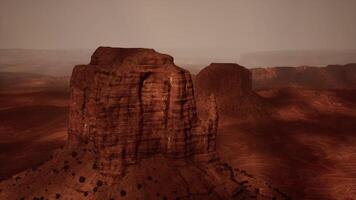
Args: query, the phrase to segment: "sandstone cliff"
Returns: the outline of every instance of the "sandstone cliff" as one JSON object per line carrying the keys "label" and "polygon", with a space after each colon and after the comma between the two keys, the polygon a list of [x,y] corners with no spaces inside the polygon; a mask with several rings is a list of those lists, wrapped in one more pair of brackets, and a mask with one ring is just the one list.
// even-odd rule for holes
{"label": "sandstone cliff", "polygon": [[71,83],[71,98],[67,147],[53,155],[49,161],[40,166],[16,175],[13,178],[0,183],[0,199],[117,199],[121,198],[134,199],[287,199],[287,196],[244,171],[234,168],[219,160],[215,147],[218,122],[217,106],[213,95],[208,98],[206,117],[202,121],[197,114],[192,81],[189,72],[174,65],[172,57],[158,53],[151,49],[131,49],[100,47],[95,51],[89,64],[74,67]]}
{"label": "sandstone cliff", "polygon": [[265,106],[263,101],[257,94],[252,91],[252,76],[250,71],[244,67],[234,63],[212,63],[197,74],[195,78],[195,86],[199,111],[199,113],[205,113],[204,109],[199,109],[207,106],[203,106],[208,96],[212,94],[216,97],[219,112],[221,116],[244,117],[248,115],[254,115],[258,112],[261,113],[266,111]]}
{"label": "sandstone cliff", "polygon": [[257,90],[260,89],[276,88],[287,87],[300,87],[312,89],[354,89],[356,86],[356,64],[349,64],[345,65],[331,65],[324,67],[312,67],[308,66],[294,67],[281,67],[263,68],[259,68],[251,69],[252,75],[253,85],[253,89]]}
{"label": "sandstone cliff", "polygon": [[[128,164],[136,163],[138,159],[149,157],[156,154],[161,153],[174,158],[185,157],[201,154],[214,156],[215,150],[215,141],[216,129],[205,129],[200,126],[207,126],[200,122],[197,116],[192,82],[189,72],[174,65],[172,56],[160,54],[150,49],[137,49],[107,48],[103,47],[96,50],[89,65],[75,66],[71,82],[71,98],[69,126],[69,145],[74,146],[80,143],[90,143],[99,154],[101,166],[108,173],[118,173],[122,167]],[[213,118],[208,123],[218,123]],[[208,126],[218,126],[213,124]]]}

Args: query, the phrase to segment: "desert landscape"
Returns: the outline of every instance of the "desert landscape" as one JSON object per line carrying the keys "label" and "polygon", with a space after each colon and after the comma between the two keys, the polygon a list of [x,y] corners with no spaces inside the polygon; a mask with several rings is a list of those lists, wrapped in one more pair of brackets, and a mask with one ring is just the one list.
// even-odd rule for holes
{"label": "desert landscape", "polygon": [[[196,96],[197,112],[203,120],[209,117],[208,107],[211,94],[215,95],[219,116],[219,122],[216,139],[216,148],[220,159],[243,173],[236,176],[245,181],[250,175],[257,180],[249,180],[251,184],[259,185],[259,181],[265,181],[282,192],[285,198],[298,199],[353,199],[356,195],[356,151],[355,147],[356,113],[356,91],[352,79],[345,79],[343,74],[347,66],[347,76],[352,77],[356,75],[352,64],[337,68],[325,74],[329,67],[312,68],[314,78],[327,77],[317,81],[310,81],[309,67],[297,68],[298,76],[283,76],[285,70],[292,71],[292,67],[287,68],[253,69],[249,70],[237,64],[229,63],[213,63],[196,74],[192,75]],[[26,180],[23,174],[15,175],[25,170],[40,168],[45,171],[51,170],[49,166],[58,165],[66,156],[58,152],[68,151],[68,127],[80,127],[69,113],[69,106],[74,97],[70,97],[69,76],[58,77],[27,73],[1,72],[1,82],[0,111],[2,140],[0,144],[2,160],[7,160],[0,165],[0,177],[3,181],[0,188],[2,194],[6,194],[7,183],[12,182],[20,176]],[[100,62],[107,63],[110,56],[125,56],[103,50],[99,55],[107,55],[101,60],[97,53],[93,55],[91,63],[96,64]],[[85,163],[93,159],[91,155],[80,152],[83,157],[88,156],[88,160],[79,160]],[[62,188],[61,198],[65,197],[66,192]],[[164,158],[154,157],[162,162],[167,162]],[[141,174],[141,168],[137,168],[135,173]],[[76,170],[86,170],[77,165]],[[13,188],[17,190],[22,187],[21,184]],[[162,170],[166,173],[170,173],[168,168]],[[340,82],[332,88],[326,87]],[[160,168],[151,162],[153,168]],[[177,165],[166,164],[173,168]],[[72,76],[72,88],[75,81]]]}
{"label": "desert landscape", "polygon": [[356,0],[270,0],[196,0],[192,1],[164,0],[60,0],[0,0],[0,200],[189,200],[356,200]]}

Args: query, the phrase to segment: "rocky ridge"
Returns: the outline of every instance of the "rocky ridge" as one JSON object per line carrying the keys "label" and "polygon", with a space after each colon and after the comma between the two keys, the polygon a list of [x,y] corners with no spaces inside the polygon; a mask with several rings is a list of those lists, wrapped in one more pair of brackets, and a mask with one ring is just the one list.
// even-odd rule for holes
{"label": "rocky ridge", "polygon": [[256,90],[272,88],[291,87],[297,87],[313,89],[355,89],[356,83],[356,64],[352,64],[340,65],[329,65],[325,67],[299,66],[301,67],[282,67],[260,68],[255,68],[251,69],[252,75],[253,85],[253,89]]}

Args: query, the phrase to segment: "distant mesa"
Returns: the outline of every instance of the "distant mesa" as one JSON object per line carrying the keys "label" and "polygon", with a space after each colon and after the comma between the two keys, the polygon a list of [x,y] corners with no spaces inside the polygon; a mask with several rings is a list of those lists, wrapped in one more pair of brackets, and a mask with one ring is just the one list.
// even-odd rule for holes
{"label": "distant mesa", "polygon": [[356,64],[347,64],[345,65],[329,65],[325,67],[299,66],[301,67],[281,67],[261,68],[257,68],[251,69],[253,82],[253,89],[257,90],[262,89],[270,88],[293,87],[299,87],[313,89],[356,89]]}
{"label": "distant mesa", "polygon": [[[217,101],[219,112],[221,116],[245,117],[247,115],[257,112],[262,111],[261,107],[264,106],[264,102],[257,94],[252,91],[252,74],[248,69],[235,63],[212,63],[197,74],[195,78],[195,86],[198,104],[198,108],[203,107],[205,100],[211,94],[215,95]],[[203,109],[200,113],[204,113]]]}
{"label": "distant mesa", "polygon": [[[288,199],[287,196],[244,171],[233,167],[221,161],[216,151],[216,140],[218,121],[217,107],[214,96],[210,95],[206,100],[207,114],[203,120],[197,114],[192,80],[189,72],[175,65],[171,56],[158,53],[152,49],[99,47],[92,56],[90,64],[76,66],[73,71],[71,82],[71,97],[67,147],[55,153],[49,161],[39,167],[28,170],[0,183],[0,199],[158,199]],[[247,86],[245,90],[250,90],[251,86]]]}
{"label": "distant mesa", "polygon": [[339,64],[356,63],[356,49],[351,49],[349,50],[288,50],[266,51],[246,53],[240,56],[239,62],[245,66],[252,67],[275,66],[292,66],[294,67],[302,65],[300,64],[311,66],[325,66],[331,64]]}
{"label": "distant mesa", "polygon": [[209,93],[213,93],[217,96],[222,96],[232,92],[236,96],[241,96],[248,95],[252,90],[252,82],[251,77],[252,79],[251,73],[248,69],[244,67],[234,63],[211,63],[210,65],[200,71],[196,76],[196,87],[200,94],[205,95],[209,95]]}

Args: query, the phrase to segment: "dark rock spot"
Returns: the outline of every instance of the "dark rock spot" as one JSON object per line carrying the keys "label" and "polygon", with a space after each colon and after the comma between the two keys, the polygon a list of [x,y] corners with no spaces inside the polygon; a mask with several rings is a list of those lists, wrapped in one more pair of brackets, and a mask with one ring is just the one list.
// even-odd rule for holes
{"label": "dark rock spot", "polygon": [[80,183],[84,183],[86,179],[84,178],[86,177],[80,176],[79,181]]}
{"label": "dark rock spot", "polygon": [[256,188],[256,193],[259,194],[260,193],[260,189],[258,188]]}
{"label": "dark rock spot", "polygon": [[122,196],[126,196],[126,191],[125,190],[121,190],[120,195]]}
{"label": "dark rock spot", "polygon": [[92,169],[97,170],[98,168],[97,163],[93,163],[92,168]]}
{"label": "dark rock spot", "polygon": [[77,152],[73,151],[71,155],[73,158],[77,156],[78,155]]}
{"label": "dark rock spot", "polygon": [[140,189],[142,188],[142,185],[141,184],[137,184],[137,188]]}
{"label": "dark rock spot", "polygon": [[67,171],[69,169],[69,165],[64,165],[63,168],[63,170]]}
{"label": "dark rock spot", "polygon": [[98,180],[96,185],[99,187],[101,187],[103,184],[104,183],[100,180]]}

